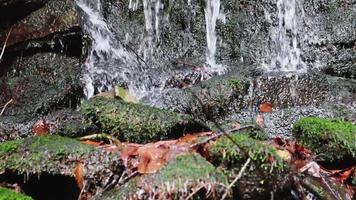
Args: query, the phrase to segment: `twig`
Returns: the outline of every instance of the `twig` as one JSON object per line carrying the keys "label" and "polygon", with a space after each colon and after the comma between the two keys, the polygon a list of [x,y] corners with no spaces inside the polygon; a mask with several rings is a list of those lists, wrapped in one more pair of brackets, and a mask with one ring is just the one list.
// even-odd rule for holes
{"label": "twig", "polygon": [[201,142],[191,145],[190,148],[192,148],[205,144],[222,136],[230,135],[230,134],[242,131],[250,128],[254,128],[254,126],[252,125],[247,125],[249,126],[245,126],[240,128],[235,128],[224,132],[220,132],[215,135],[208,138]]}
{"label": "twig", "polygon": [[[2,116],[6,108],[9,104],[13,102],[13,99],[10,99],[3,107],[0,113],[0,116]],[[1,60],[1,56],[0,58]]]}
{"label": "twig", "polygon": [[11,27],[8,34],[7,35],[3,46],[2,49],[0,56],[0,62],[2,60],[3,54],[4,54],[7,42],[11,34],[12,30],[13,27]]}
{"label": "twig", "polygon": [[248,166],[251,161],[251,157],[250,159],[249,157],[241,169],[236,177],[227,188],[226,192],[225,193],[222,198],[223,199],[225,199],[231,189],[235,184],[242,176],[243,174],[246,170]]}
{"label": "twig", "polygon": [[201,69],[202,67],[195,64],[180,60],[177,60],[176,63],[179,64],[186,65],[193,68],[194,69]]}
{"label": "twig", "polygon": [[92,140],[97,139],[101,140],[106,139],[111,141],[120,149],[124,148],[123,147],[122,143],[116,138],[113,136],[106,134],[91,134],[93,135],[83,136],[85,137],[80,137],[79,140]]}
{"label": "twig", "polygon": [[191,198],[198,192],[202,189],[206,187],[206,184],[203,185],[199,187],[188,196],[185,200],[189,200]]}

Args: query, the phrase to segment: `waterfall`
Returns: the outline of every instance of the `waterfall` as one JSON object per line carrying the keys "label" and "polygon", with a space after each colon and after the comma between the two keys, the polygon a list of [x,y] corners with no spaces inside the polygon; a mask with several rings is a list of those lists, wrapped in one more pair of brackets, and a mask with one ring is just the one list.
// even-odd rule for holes
{"label": "waterfall", "polygon": [[216,24],[218,19],[222,19],[224,22],[224,15],[220,13],[220,0],[206,0],[205,16],[206,26],[206,34],[207,46],[206,59],[206,63],[207,65],[205,67],[207,71],[216,72],[221,75],[226,69],[225,67],[220,64],[217,64],[215,59],[217,44]]}
{"label": "waterfall", "polygon": [[[85,17],[84,24],[85,29],[90,35],[93,40],[90,55],[85,63],[86,71],[84,75],[85,91],[84,91],[87,98],[93,96],[96,90],[99,92],[112,89],[115,85],[120,84],[127,86],[131,93],[139,96],[149,89],[150,83],[146,71],[139,62],[138,59],[127,51],[120,42],[115,39],[107,24],[104,20],[101,13],[101,4],[100,0],[96,0],[96,1],[96,5],[92,5],[95,1],[91,0],[78,0],[77,5],[83,12]],[[137,7],[137,2],[130,2],[130,4],[133,8]]]}
{"label": "waterfall", "polygon": [[306,67],[305,63],[301,60],[301,51],[299,47],[299,32],[298,28],[299,26],[298,22],[304,17],[303,8],[303,0],[277,0],[278,18],[278,28],[273,31],[271,35],[271,39],[276,42],[275,57],[271,59],[271,63],[267,69],[271,71],[289,71],[300,72],[305,71]]}

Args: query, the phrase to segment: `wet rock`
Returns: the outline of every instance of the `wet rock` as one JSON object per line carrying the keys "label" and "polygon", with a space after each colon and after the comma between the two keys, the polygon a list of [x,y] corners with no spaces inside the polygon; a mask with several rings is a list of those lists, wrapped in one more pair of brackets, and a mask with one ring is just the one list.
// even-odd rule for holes
{"label": "wet rock", "polygon": [[118,99],[101,97],[95,97],[81,104],[81,112],[90,120],[99,127],[102,131],[110,133],[116,136],[120,139],[132,142],[147,142],[172,138],[176,138],[186,133],[203,131],[208,129],[204,125],[190,117],[169,111],[151,107],[145,105],[139,104],[128,103]]}
{"label": "wet rock", "polygon": [[230,112],[239,110],[247,104],[244,98],[248,93],[248,90],[250,86],[250,81],[236,74],[227,75],[216,77],[200,83],[193,87],[180,90],[171,90],[166,92],[157,106],[163,107],[175,111],[191,115],[203,119],[209,119],[220,118]]}
{"label": "wet rock", "polygon": [[50,1],[41,8],[33,12],[29,15],[17,23],[7,30],[2,32],[0,36],[0,44],[4,44],[7,35],[11,29],[11,33],[7,42],[7,46],[9,46],[26,41],[45,37],[52,34],[60,32],[64,32],[76,27],[79,28],[79,19],[75,9],[75,2],[70,0],[66,0],[62,1]]}
{"label": "wet rock", "polygon": [[24,115],[30,115],[47,113],[52,109],[60,107],[74,107],[78,104],[79,100],[82,96],[82,84],[80,80],[82,70],[78,59],[49,53],[40,53],[32,56],[24,57],[18,62],[14,62],[11,70],[6,74],[8,75],[0,78],[4,84],[5,90],[1,98],[2,105],[9,100],[13,99],[13,103],[9,105],[4,114],[4,116]]}
{"label": "wet rock", "polygon": [[193,198],[202,199],[220,199],[225,193],[226,189],[223,185],[227,185],[227,177],[221,170],[217,169],[203,158],[201,156],[194,154],[189,154],[187,155],[180,155],[168,163],[165,167],[155,174],[142,176],[132,179],[122,186],[117,187],[110,191],[104,192],[102,196],[101,196],[96,199],[103,199],[107,200],[116,199],[147,199],[151,198],[158,199],[186,199],[190,194]]}
{"label": "wet rock", "polygon": [[[117,154],[107,152],[99,149],[95,149],[76,140],[57,136],[42,136],[38,137],[32,137],[24,139],[4,142],[0,144],[0,169],[7,172],[0,175],[0,179],[4,182],[12,182],[7,178],[12,173],[14,173],[29,177],[35,176],[39,177],[45,175],[51,175],[49,179],[55,180],[55,176],[60,176],[74,178],[73,170],[81,163],[84,171],[83,177],[86,186],[83,191],[89,190],[93,195],[101,191],[106,185],[111,183],[113,177],[121,175],[124,168]],[[40,192],[48,195],[42,188],[38,188]],[[26,187],[26,181],[22,179],[23,183]],[[52,181],[48,183],[54,184]],[[32,185],[32,189],[36,188]],[[52,188],[51,191],[56,190]]]}
{"label": "wet rock", "polygon": [[336,76],[351,78],[355,78],[356,73],[354,60],[355,60],[356,51],[355,47],[356,33],[354,30],[355,24],[354,19],[356,16],[356,9],[352,1],[331,1],[320,0],[316,1],[305,1],[304,5],[306,17],[305,18],[305,33],[307,34],[305,38],[305,44],[303,49],[304,53],[304,60],[311,64],[310,66],[321,68],[328,74]]}
{"label": "wet rock", "polygon": [[34,135],[33,128],[37,122],[43,121],[46,124],[49,134],[58,134],[63,136],[72,137],[78,137],[83,136],[90,132],[94,132],[98,130],[98,127],[93,124],[89,121],[78,111],[69,108],[65,109],[66,108],[54,111],[44,116],[38,115],[22,115],[6,116],[0,117],[0,141],[4,141],[11,140],[28,137]]}
{"label": "wet rock", "polygon": [[261,103],[268,102],[272,104],[274,108],[285,108],[306,105],[316,105],[321,103],[330,98],[329,83],[324,76],[311,73],[307,74],[290,74],[286,73],[268,74],[260,76],[248,78],[240,76],[235,73],[231,73],[223,76],[216,77],[192,87],[181,90],[174,90],[168,91],[156,106],[164,107],[176,111],[189,114],[204,119],[222,119],[230,114],[239,112],[246,109],[256,110]]}
{"label": "wet rock", "polygon": [[356,139],[356,126],[350,122],[329,119],[315,118],[303,118],[293,125],[293,132],[297,140],[304,146],[311,149],[317,156],[316,158],[318,161],[329,162],[346,162],[355,163],[356,147],[355,141]]}

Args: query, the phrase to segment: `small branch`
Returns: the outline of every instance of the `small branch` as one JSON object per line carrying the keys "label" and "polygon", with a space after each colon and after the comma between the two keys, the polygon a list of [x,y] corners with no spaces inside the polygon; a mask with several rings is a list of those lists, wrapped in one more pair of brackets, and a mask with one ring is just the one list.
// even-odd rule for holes
{"label": "small branch", "polygon": [[226,192],[225,193],[222,198],[223,199],[225,199],[231,189],[235,184],[242,176],[243,174],[246,170],[248,166],[251,161],[251,157],[250,159],[249,157],[241,169],[236,177],[227,188]]}
{"label": "small branch", "polygon": [[242,131],[250,128],[254,128],[254,126],[253,125],[249,125],[244,127],[232,129],[227,131],[217,133],[217,134],[208,138],[201,142],[191,145],[190,148],[192,148],[205,144],[222,136],[229,135],[237,132],[241,132]]}
{"label": "small branch", "polygon": [[202,189],[206,187],[206,184],[203,185],[199,187],[188,196],[185,200],[189,200],[190,199],[198,192]]}
{"label": "small branch", "polygon": [[12,30],[13,27],[11,27],[8,34],[7,35],[3,46],[2,49],[0,56],[0,62],[2,60],[3,54],[4,54],[7,42],[11,34]]}
{"label": "small branch", "polygon": [[[13,102],[13,99],[10,99],[3,107],[0,113],[0,116],[2,116],[6,108],[9,104]],[[0,58],[1,60],[1,56]]]}
{"label": "small branch", "polygon": [[101,140],[106,139],[113,142],[119,149],[122,149],[123,147],[122,143],[116,138],[113,136],[106,134],[95,134],[91,135],[85,136],[79,138],[79,140],[92,140],[97,139]]}
{"label": "small branch", "polygon": [[180,60],[177,60],[176,63],[179,64],[185,65],[193,68],[194,69],[201,69],[202,67],[195,64]]}

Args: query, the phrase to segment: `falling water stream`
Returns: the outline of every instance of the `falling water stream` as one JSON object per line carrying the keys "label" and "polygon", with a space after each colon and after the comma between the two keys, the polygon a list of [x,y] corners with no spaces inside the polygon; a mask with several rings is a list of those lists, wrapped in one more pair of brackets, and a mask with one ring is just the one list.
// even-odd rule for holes
{"label": "falling water stream", "polygon": [[[123,83],[136,96],[141,97],[153,90],[161,90],[156,86],[152,86],[150,74],[149,73],[150,69],[130,52],[115,38],[108,25],[103,18],[100,0],[91,1],[89,0],[78,0],[76,5],[83,11],[85,28],[92,38],[93,42],[90,54],[85,64],[86,68],[86,72],[84,76],[85,88],[85,94],[88,98],[92,96],[96,93],[112,89],[115,85]],[[138,54],[143,56],[144,61],[150,61],[154,55],[155,43],[160,40],[160,34],[161,12],[164,6],[160,0],[129,0],[129,9],[136,11],[142,7],[145,18],[145,33],[142,39]],[[206,35],[207,43],[205,72],[221,74],[227,69],[224,66],[216,63],[215,57],[217,48],[217,42],[218,38],[216,32],[217,21],[220,20],[224,21],[224,16],[220,11],[220,0],[207,0],[207,5],[205,9],[206,31]],[[188,1],[189,6],[192,3]],[[149,67],[154,69],[154,66]]]}
{"label": "falling water stream", "polygon": [[[149,92],[162,90],[165,79],[151,74],[151,71],[155,68],[155,64],[151,62],[160,39],[160,29],[161,23],[170,23],[166,19],[162,20],[164,5],[160,0],[130,0],[128,6],[132,11],[143,10],[145,19],[144,25],[145,31],[142,36],[141,46],[138,50],[138,55],[142,55],[143,60],[137,58],[136,54],[127,50],[123,44],[112,33],[109,26],[105,21],[102,13],[100,0],[78,0],[76,5],[83,11],[84,23],[86,31],[91,35],[93,42],[90,54],[85,64],[86,68],[86,72],[84,76],[85,88],[85,93],[87,97],[91,97],[96,93],[112,89],[116,85],[123,85],[129,89],[131,93],[139,97],[142,97]],[[303,16],[301,6],[303,2],[295,0],[277,0],[278,16],[278,26],[271,30],[271,38],[275,43],[275,48],[271,54],[270,63],[266,67],[268,71],[295,71],[299,72],[305,70],[305,65],[301,58],[301,51],[300,49],[298,23]],[[221,11],[221,4],[220,0],[206,0],[206,6],[204,10],[206,30],[206,62],[203,69],[208,73],[221,74],[226,71],[226,66],[217,63],[216,56],[218,49],[218,42],[222,42],[217,33],[217,26],[219,21],[225,23],[225,16]],[[192,1],[188,0],[188,7],[191,8]],[[157,83],[153,84],[152,79],[159,79]],[[158,76],[163,76],[164,73],[169,74],[169,72],[160,73]],[[168,3],[174,3],[173,0]]]}
{"label": "falling water stream", "polygon": [[271,39],[275,42],[276,46],[274,50],[276,56],[271,58],[271,63],[266,67],[270,71],[302,72],[306,70],[306,66],[301,57],[300,43],[299,36],[299,22],[303,19],[304,15],[303,8],[303,0],[277,0],[278,18],[278,27],[274,28],[271,33]]}
{"label": "falling water stream", "polygon": [[209,71],[216,72],[221,75],[226,69],[223,65],[219,64],[217,64],[215,59],[217,47],[217,41],[216,26],[218,19],[222,19],[223,23],[225,20],[225,18],[223,14],[221,14],[220,9],[220,0],[207,0],[206,3],[205,13],[206,31],[207,50],[206,57],[206,64],[205,68]]}
{"label": "falling water stream", "polygon": [[[93,39],[93,43],[91,48],[91,52],[85,64],[86,68],[86,72],[84,76],[85,88],[85,94],[88,98],[94,95],[95,92],[100,92],[111,89],[114,86],[123,82],[125,83],[129,90],[139,97],[149,89],[150,81],[147,71],[136,57],[126,50],[120,42],[115,39],[106,22],[103,20],[101,12],[101,5],[100,0],[97,0],[97,5],[91,5],[89,0],[80,0],[76,2],[78,6],[85,14],[86,19],[85,22],[85,27]],[[137,5],[133,5],[134,8]]]}

